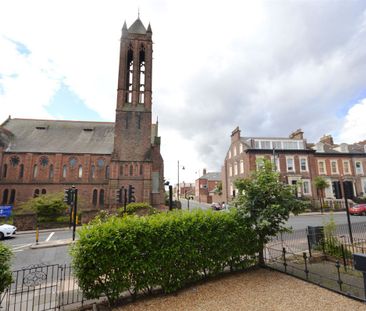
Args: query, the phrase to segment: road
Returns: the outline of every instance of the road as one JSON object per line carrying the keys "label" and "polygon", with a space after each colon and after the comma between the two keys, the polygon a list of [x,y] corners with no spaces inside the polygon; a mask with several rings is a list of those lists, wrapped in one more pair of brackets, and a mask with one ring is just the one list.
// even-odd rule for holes
{"label": "road", "polygon": [[[68,250],[69,246],[62,246],[49,248],[31,249],[30,246],[35,243],[36,239],[35,233],[18,233],[15,237],[6,239],[1,242],[9,246],[10,246],[14,254],[14,257],[12,261],[12,269],[16,270],[36,264],[43,264],[47,265],[52,264],[70,264],[70,258],[68,254]],[[68,229],[59,231],[60,230],[40,232],[39,237],[39,242],[43,241],[62,240],[72,238],[72,231]]]}
{"label": "road", "polygon": [[[69,246],[61,246],[48,248],[32,249],[29,247],[35,243],[35,233],[21,233],[12,238],[6,239],[2,242],[8,245],[12,248],[14,255],[12,262],[12,268],[15,270],[35,264],[70,264],[71,260],[68,252]],[[291,216],[287,224],[295,230],[305,229],[308,226],[320,226],[329,221],[330,214],[329,213],[322,215],[318,213],[316,214],[305,214],[297,216]],[[39,236],[39,241],[52,241],[68,239],[72,238],[72,231],[68,229],[60,230],[41,232]],[[347,224],[346,212],[338,212],[333,215],[334,221],[338,224]],[[205,204],[193,201],[190,201],[190,210],[197,208],[210,209],[210,204]],[[366,230],[366,216],[351,216],[351,223],[355,224],[365,222],[365,232]],[[182,202],[183,209],[187,209],[187,204],[186,200],[181,200]],[[357,230],[363,230],[361,225],[357,226]],[[221,213],[225,211],[217,211]]]}

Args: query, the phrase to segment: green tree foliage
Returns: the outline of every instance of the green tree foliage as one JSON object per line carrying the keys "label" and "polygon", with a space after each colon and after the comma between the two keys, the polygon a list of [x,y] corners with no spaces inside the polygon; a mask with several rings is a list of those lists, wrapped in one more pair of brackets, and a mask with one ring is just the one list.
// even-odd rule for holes
{"label": "green tree foliage", "polygon": [[20,205],[20,211],[22,212],[31,211],[36,213],[39,220],[43,220],[47,221],[49,220],[53,220],[60,216],[64,215],[68,207],[63,200],[63,193],[50,193],[52,194],[47,194],[39,196],[40,197],[33,198],[25,202]]}
{"label": "green tree foliage", "polygon": [[220,181],[216,186],[214,189],[214,193],[218,195],[222,195],[222,182]]}
{"label": "green tree foliage", "polygon": [[11,262],[12,253],[9,247],[1,243],[0,244],[0,294],[4,292],[7,287],[11,284],[12,280],[11,266]]}
{"label": "green tree foliage", "polygon": [[[279,179],[279,174],[273,170],[271,161],[264,160],[263,166],[257,171],[252,174],[251,178],[247,179],[239,179],[234,183],[239,193],[233,205],[238,209],[244,223],[250,224],[255,229],[256,237],[262,247],[268,242],[270,237],[275,236],[279,232],[287,230],[285,224],[291,213],[297,214],[305,209],[303,204],[294,194],[296,190],[293,186],[282,183]],[[259,248],[259,258],[260,264],[264,264],[263,253],[263,247]]]}
{"label": "green tree foliage", "polygon": [[172,292],[191,282],[220,273],[227,267],[234,269],[244,268],[255,263],[255,254],[259,248],[252,228],[241,221],[236,211],[231,211],[227,213],[217,213],[210,211],[195,211],[191,212],[175,211],[168,213],[160,213],[145,217],[130,216],[122,217],[110,217],[104,222],[96,222],[82,228],[79,232],[80,239],[76,242],[71,251],[73,267],[80,286],[87,298],[97,298],[105,294],[113,305],[124,291],[128,290],[133,294],[140,292],[149,292],[154,288],[161,288],[164,293]]}
{"label": "green tree foliage", "polygon": [[324,201],[325,193],[325,189],[330,186],[329,185],[328,181],[323,177],[321,176],[317,176],[314,180],[314,184],[317,190],[317,192],[320,202],[321,212],[323,212]]}

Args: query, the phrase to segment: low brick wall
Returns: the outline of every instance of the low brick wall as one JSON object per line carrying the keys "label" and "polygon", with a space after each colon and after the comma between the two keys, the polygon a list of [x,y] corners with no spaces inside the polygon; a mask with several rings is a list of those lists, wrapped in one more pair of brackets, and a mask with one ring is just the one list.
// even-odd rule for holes
{"label": "low brick wall", "polygon": [[13,218],[13,222],[14,226],[16,226],[18,231],[35,230],[36,228],[37,221],[37,217],[35,213],[31,213],[29,214],[22,214],[14,215]]}
{"label": "low brick wall", "polygon": [[101,210],[83,210],[81,216],[81,224],[86,224],[90,222],[100,211]]}

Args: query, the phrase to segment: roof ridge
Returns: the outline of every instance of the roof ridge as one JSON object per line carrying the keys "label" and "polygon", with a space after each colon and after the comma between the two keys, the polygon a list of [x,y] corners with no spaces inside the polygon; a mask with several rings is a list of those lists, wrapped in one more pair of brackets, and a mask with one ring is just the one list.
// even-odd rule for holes
{"label": "roof ridge", "polygon": [[115,122],[105,121],[93,121],[75,120],[67,120],[49,119],[40,119],[22,118],[13,118],[10,120],[20,120],[37,121],[41,121],[58,122],[64,122],[81,123],[96,123],[111,124],[115,124]]}

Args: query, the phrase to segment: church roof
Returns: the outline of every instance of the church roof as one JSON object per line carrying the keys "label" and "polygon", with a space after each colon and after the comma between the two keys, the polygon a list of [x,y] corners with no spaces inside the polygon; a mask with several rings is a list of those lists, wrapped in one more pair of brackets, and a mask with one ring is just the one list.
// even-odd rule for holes
{"label": "church roof", "polygon": [[108,122],[63,121],[59,120],[20,119],[9,119],[1,126],[12,133],[6,145],[5,152],[25,152],[58,153],[79,153],[102,154],[110,154],[113,152],[114,136],[114,123]]}
{"label": "church roof", "polygon": [[130,33],[141,34],[146,34],[146,32],[147,32],[145,27],[141,21],[140,18],[137,18],[135,22],[128,28],[128,32]]}

